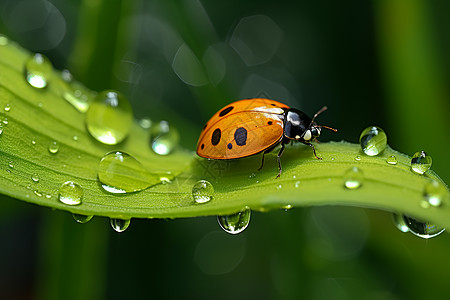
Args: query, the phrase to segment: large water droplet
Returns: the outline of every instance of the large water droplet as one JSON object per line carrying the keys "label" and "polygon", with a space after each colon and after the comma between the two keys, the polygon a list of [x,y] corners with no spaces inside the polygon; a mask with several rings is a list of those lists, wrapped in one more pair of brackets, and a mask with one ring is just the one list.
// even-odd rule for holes
{"label": "large water droplet", "polygon": [[403,218],[407,227],[409,228],[410,232],[419,237],[428,239],[436,236],[442,233],[445,229],[438,226],[438,225],[426,222],[423,222],[409,216],[403,215]]}
{"label": "large water droplet", "polygon": [[73,182],[74,181],[68,181],[64,183],[60,186],[59,193],[59,201],[65,204],[70,205],[77,205],[81,204],[83,196],[84,193],[82,188],[78,184]]}
{"label": "large water droplet", "polygon": [[213,185],[209,182],[205,180],[201,180],[194,184],[194,185],[192,189],[192,194],[193,198],[196,203],[205,203],[211,201],[213,197],[214,191],[214,189]]}
{"label": "large water droplet", "polygon": [[59,151],[59,143],[56,141],[52,141],[49,145],[48,150],[50,153],[55,154]]}
{"label": "large water droplet", "polygon": [[448,193],[448,189],[442,184],[435,180],[431,180],[425,185],[423,194],[425,200],[429,205],[437,207],[441,205],[444,199]]}
{"label": "large water droplet", "polygon": [[228,233],[233,234],[238,234],[245,230],[250,222],[251,212],[250,208],[247,207],[245,208],[239,212],[231,215],[223,216],[218,216],[218,221],[222,229]]}
{"label": "large water droplet", "polygon": [[87,215],[75,214],[76,213],[72,214],[73,217],[76,222],[79,223],[83,224],[89,222],[93,217],[92,215],[86,216]]}
{"label": "large water droplet", "polygon": [[431,156],[427,155],[425,151],[419,151],[421,152],[416,152],[413,156],[411,160],[411,169],[416,173],[420,174],[424,174],[430,168],[432,164],[432,160]]}
{"label": "large water droplet", "polygon": [[126,153],[118,151],[110,152],[103,156],[99,164],[98,173],[98,178],[105,190],[111,193],[123,193],[140,191],[149,187],[153,181],[151,175],[137,159]]}
{"label": "large water droplet", "polygon": [[91,103],[86,113],[86,126],[90,134],[96,139],[102,143],[110,145],[118,144],[126,138],[132,125],[133,115],[131,106],[128,100],[118,92],[108,90],[99,94]]}
{"label": "large water droplet", "polygon": [[402,215],[401,215],[394,213],[393,216],[393,221],[395,225],[400,231],[405,232],[405,233],[409,231],[409,229],[404,220]]}
{"label": "large water droplet", "polygon": [[124,231],[129,227],[130,223],[130,219],[125,220],[121,219],[117,219],[111,218],[110,221],[111,226],[115,231],[120,233]]}
{"label": "large water droplet", "polygon": [[345,172],[344,177],[344,186],[349,189],[356,189],[360,187],[363,183],[364,176],[362,170],[356,167],[351,168]]}
{"label": "large water droplet", "polygon": [[375,156],[379,154],[386,149],[387,141],[387,137],[384,131],[379,127],[375,126],[371,126],[364,129],[360,136],[360,144],[362,149],[365,154],[371,156]]}
{"label": "large water droplet", "polygon": [[179,141],[179,135],[177,130],[171,126],[169,124],[167,121],[162,121],[157,124],[151,127],[151,146],[154,152],[160,155],[166,155],[170,153],[177,145]]}
{"label": "large water droplet", "polygon": [[392,165],[396,165],[398,162],[396,156],[392,155],[388,157],[387,156],[386,161],[387,163]]}
{"label": "large water droplet", "polygon": [[39,53],[36,53],[28,59],[25,63],[25,69],[24,71],[27,82],[32,86],[40,89],[44,88],[48,85],[51,75],[52,77],[53,68],[50,61],[43,55]]}

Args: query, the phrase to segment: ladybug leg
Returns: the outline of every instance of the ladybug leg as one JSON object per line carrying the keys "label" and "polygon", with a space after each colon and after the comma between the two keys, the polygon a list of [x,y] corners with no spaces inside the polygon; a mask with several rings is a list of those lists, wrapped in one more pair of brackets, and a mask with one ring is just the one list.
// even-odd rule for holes
{"label": "ladybug leg", "polygon": [[277,157],[278,167],[279,171],[277,176],[275,177],[278,178],[281,176],[282,169],[281,162],[281,157],[285,148],[285,144],[283,143],[281,143],[281,148],[279,152],[278,153]]}
{"label": "ladybug leg", "polygon": [[262,157],[261,165],[258,169],[259,172],[262,168],[263,168],[265,155],[266,152],[263,152]]}
{"label": "ladybug leg", "polygon": [[306,145],[309,145],[311,148],[312,146],[313,152],[315,156],[318,160],[322,160],[322,158],[317,156],[315,148],[313,144],[309,143]]}

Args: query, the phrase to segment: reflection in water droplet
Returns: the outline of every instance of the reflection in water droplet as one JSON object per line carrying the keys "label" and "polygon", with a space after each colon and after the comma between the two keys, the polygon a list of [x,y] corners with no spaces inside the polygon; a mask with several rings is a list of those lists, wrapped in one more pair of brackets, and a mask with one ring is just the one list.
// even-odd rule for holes
{"label": "reflection in water droplet", "polygon": [[411,160],[411,168],[414,172],[419,174],[423,174],[428,170],[429,170],[432,164],[432,158],[424,151],[419,151],[421,152],[416,152],[413,156]]}
{"label": "reflection in water droplet", "polygon": [[31,178],[33,181],[37,183],[38,181],[39,183],[39,178],[38,174],[34,173]]}
{"label": "reflection in water droplet", "polygon": [[438,226],[438,225],[426,222],[423,222],[411,217],[407,216],[408,215],[403,215],[403,219],[407,227],[409,228],[410,232],[419,237],[427,239],[430,238],[434,237],[440,234],[445,231],[445,229]]}
{"label": "reflection in water droplet", "polygon": [[152,150],[156,153],[160,155],[166,155],[172,152],[177,145],[179,141],[179,136],[178,132],[174,127],[170,126],[167,121],[162,121],[157,124],[151,127],[151,144]]}
{"label": "reflection in water droplet", "polygon": [[118,193],[136,192],[148,188],[151,184],[152,180],[151,175],[137,159],[126,153],[117,151],[105,154],[100,161],[98,169],[98,178],[104,189],[109,192],[117,194]]}
{"label": "reflection in water droplet", "polygon": [[366,155],[373,156],[380,154],[381,152],[385,150],[387,143],[387,137],[384,131],[379,127],[375,126],[371,126],[364,129],[360,136],[360,144],[363,151]]}
{"label": "reflection in water droplet", "polygon": [[110,221],[111,226],[116,232],[120,233],[124,231],[129,227],[130,223],[130,219],[125,220],[121,219],[117,219],[111,218]]}
{"label": "reflection in water droplet", "polygon": [[395,225],[400,231],[405,232],[405,233],[409,231],[409,229],[404,220],[402,215],[401,215],[394,213],[393,214],[393,221]]}
{"label": "reflection in water droplet", "polygon": [[448,195],[448,189],[442,184],[435,180],[430,180],[425,186],[423,194],[424,198],[427,203],[432,206],[437,207],[441,205],[445,196]]}
{"label": "reflection in water droplet", "polygon": [[48,150],[50,153],[55,154],[59,151],[59,143],[56,141],[52,141],[49,145]]}
{"label": "reflection in water droplet", "polygon": [[238,234],[245,230],[249,224],[251,215],[251,211],[250,208],[246,207],[241,211],[237,213],[231,215],[223,216],[218,216],[218,221],[222,229],[228,233],[233,234]]}
{"label": "reflection in water droplet", "polygon": [[345,172],[344,177],[344,186],[349,189],[356,189],[362,186],[364,176],[363,175],[363,171],[356,167],[351,168]]}
{"label": "reflection in water droplet", "polygon": [[214,193],[214,189],[213,185],[209,182],[205,180],[201,180],[194,184],[194,185],[192,189],[192,194],[193,198],[196,203],[205,203],[211,201],[213,197]]}
{"label": "reflection in water droplet", "polygon": [[36,141],[34,140],[32,140],[31,143],[32,145],[36,145]]}
{"label": "reflection in water droplet", "polygon": [[72,214],[73,217],[76,222],[79,223],[83,224],[89,222],[93,217],[92,215],[88,216],[79,214],[74,214],[76,213]]}
{"label": "reflection in water droplet", "polygon": [[65,204],[70,205],[77,205],[81,204],[83,195],[84,193],[82,188],[78,184],[73,182],[74,181],[68,181],[64,183],[60,186],[59,193],[59,201]]}
{"label": "reflection in water droplet", "polygon": [[9,103],[8,103],[4,105],[4,110],[5,112],[9,112],[11,109],[11,107]]}
{"label": "reflection in water droplet", "polygon": [[39,53],[36,53],[28,59],[25,63],[25,71],[24,69],[26,79],[29,84],[34,87],[40,89],[44,88],[48,85],[50,77],[51,77],[53,70],[52,66],[49,60],[43,55]]}
{"label": "reflection in water droplet", "polygon": [[115,91],[108,90],[99,94],[92,102],[86,113],[86,126],[90,134],[101,143],[112,145],[118,144],[126,138],[131,128],[133,119],[133,114],[131,106],[128,100],[121,94]]}
{"label": "reflection in water droplet", "polygon": [[354,158],[355,160],[356,161],[361,161],[361,157],[362,156],[358,155]]}
{"label": "reflection in water droplet", "polygon": [[396,165],[398,162],[396,156],[392,155],[390,156],[386,159],[386,161],[387,163],[392,165]]}

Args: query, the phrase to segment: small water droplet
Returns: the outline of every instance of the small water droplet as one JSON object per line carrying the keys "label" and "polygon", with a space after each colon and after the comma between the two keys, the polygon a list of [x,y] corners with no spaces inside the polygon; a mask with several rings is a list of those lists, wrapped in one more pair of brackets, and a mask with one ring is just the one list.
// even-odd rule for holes
{"label": "small water droplet", "polygon": [[256,174],[255,173],[251,173],[249,176],[249,179],[255,178],[256,176]]}
{"label": "small water droplet", "polygon": [[14,168],[13,161],[9,161],[8,165],[10,168]]}
{"label": "small water droplet", "polygon": [[0,122],[0,134],[1,136],[4,130],[4,128],[2,124]]}
{"label": "small water droplet", "polygon": [[61,77],[65,82],[69,83],[73,81],[73,76],[69,70],[65,69],[61,71]]}
{"label": "small water droplet", "polygon": [[11,109],[11,107],[9,103],[8,103],[4,105],[4,110],[5,112],[9,112]]}
{"label": "small water droplet", "polygon": [[49,145],[48,150],[50,153],[55,154],[59,151],[59,143],[56,141],[51,141]]}
{"label": "small water droplet", "polygon": [[277,185],[276,189],[278,190],[282,189],[282,184],[278,184],[280,185]]}
{"label": "small water droplet", "polygon": [[375,156],[379,154],[385,150],[387,143],[387,137],[385,132],[380,127],[374,126],[370,126],[363,130],[360,136],[360,144],[362,149],[365,154],[371,156]]}
{"label": "small water droplet", "polygon": [[121,219],[117,219],[111,218],[110,221],[111,226],[116,232],[120,233],[124,231],[129,227],[130,223],[130,219],[125,220]]}
{"label": "small water droplet", "polygon": [[0,35],[0,46],[5,46],[9,43],[9,39],[5,36],[1,34]]}
{"label": "small water droplet", "polygon": [[434,224],[427,222],[420,221],[416,219],[406,215],[403,215],[403,219],[407,227],[409,228],[410,232],[419,237],[427,239],[430,238],[434,237],[440,234],[445,231],[445,228],[442,228],[435,224]]}
{"label": "small water droplet", "polygon": [[89,91],[83,86],[79,83],[75,81],[67,81],[63,76],[64,73],[62,73],[62,77],[64,81],[62,88],[63,89],[62,94],[63,98],[68,102],[76,109],[81,113],[85,113],[88,109],[90,105],[90,99],[91,99]]}
{"label": "small water droplet", "polygon": [[98,178],[104,189],[109,192],[117,194],[118,193],[137,192],[147,188],[151,185],[152,180],[151,175],[137,159],[124,152],[116,151],[114,152],[110,152],[104,155],[99,163],[98,172]]}
{"label": "small water droplet", "polygon": [[414,172],[419,174],[423,174],[428,170],[429,170],[432,164],[432,158],[424,151],[419,151],[421,152],[416,152],[413,156],[411,160],[411,168]]}
{"label": "small water droplet", "polygon": [[295,184],[295,188],[298,188],[300,186],[301,182],[300,181],[296,181]]}
{"label": "small water droplet", "polygon": [[442,184],[435,180],[429,180],[431,181],[427,182],[424,188],[423,195],[427,203],[432,206],[437,207],[441,205],[445,196],[448,195],[448,189]]}
{"label": "small water droplet", "polygon": [[37,190],[34,190],[34,194],[39,197],[42,197],[44,195],[42,193]]}
{"label": "small water droplet", "polygon": [[147,129],[151,128],[152,124],[152,122],[150,118],[146,117],[141,119],[138,122],[141,128],[146,129]]}
{"label": "small water droplet", "polygon": [[36,141],[34,140],[32,140],[31,143],[32,145],[36,145]]}
{"label": "small water droplet", "polygon": [[363,182],[363,171],[356,167],[351,168],[345,172],[344,177],[344,186],[349,189],[357,189],[361,187]]}
{"label": "small water droplet", "polygon": [[35,182],[37,182],[35,183],[39,182],[39,178],[38,174],[34,173],[34,175],[33,173],[31,179]]}
{"label": "small water droplet", "polygon": [[239,212],[231,215],[223,216],[218,216],[218,221],[222,229],[228,233],[232,234],[236,234],[240,233],[246,229],[249,224],[251,215],[251,210],[247,207],[245,208]]}
{"label": "small water droplet", "polygon": [[154,152],[160,155],[166,155],[173,151],[177,145],[179,141],[179,135],[177,130],[171,126],[169,124],[167,121],[162,121],[155,125],[151,127],[151,147]]}
{"label": "small water droplet", "polygon": [[361,161],[361,157],[362,156],[358,155],[353,159],[356,161]]}
{"label": "small water droplet", "polygon": [[205,180],[201,180],[194,184],[194,185],[192,189],[192,194],[193,198],[196,203],[205,203],[211,201],[213,197],[214,193],[214,189],[213,185],[209,182]]}
{"label": "small water droplet", "polygon": [[68,205],[77,205],[81,204],[83,195],[84,193],[82,188],[78,184],[73,182],[74,181],[68,181],[64,183],[60,187],[59,191],[59,195],[58,197],[60,202],[61,202]]}
{"label": "small water droplet", "polygon": [[8,125],[8,123],[9,123],[7,118],[4,118],[2,121],[2,122],[4,125]]}
{"label": "small water droplet", "polygon": [[74,219],[77,223],[79,223],[83,224],[88,222],[94,217],[91,215],[87,216],[85,215],[77,214],[73,213],[72,215]]}
{"label": "small water droplet", "polygon": [[79,139],[80,138],[76,135],[75,135],[71,138],[75,141],[78,141]]}
{"label": "small water droplet", "polygon": [[45,88],[48,84],[53,71],[53,68],[50,61],[43,55],[39,53],[36,53],[28,59],[25,63],[25,71],[24,69],[26,79],[29,84],[34,87],[40,89]]}
{"label": "small water droplet", "polygon": [[396,156],[392,155],[388,157],[387,157],[386,161],[388,164],[395,165],[398,163]]}
{"label": "small water droplet", "polygon": [[393,214],[393,221],[396,227],[401,231],[405,233],[409,231],[409,229],[404,220],[402,215],[401,215],[394,213]]}
{"label": "small water droplet", "polygon": [[132,125],[133,119],[133,115],[132,108],[128,100],[121,94],[115,91],[107,90],[108,91],[101,92],[91,103],[86,113],[86,126],[89,133],[97,140],[102,143],[109,145],[115,145],[123,141],[127,137]]}

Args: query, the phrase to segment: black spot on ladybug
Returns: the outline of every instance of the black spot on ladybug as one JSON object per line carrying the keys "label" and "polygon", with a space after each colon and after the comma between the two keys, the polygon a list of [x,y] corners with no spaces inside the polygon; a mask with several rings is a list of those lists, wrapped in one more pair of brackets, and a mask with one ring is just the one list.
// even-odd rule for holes
{"label": "black spot on ladybug", "polygon": [[269,122],[266,124],[271,125],[274,123],[272,121],[267,121]]}
{"label": "black spot on ladybug", "polygon": [[234,107],[232,106],[230,106],[222,110],[219,114],[220,117],[223,117],[224,116],[234,109]]}
{"label": "black spot on ladybug", "polygon": [[235,132],[234,136],[236,143],[238,146],[242,146],[246,145],[247,137],[247,131],[245,128],[241,127],[239,127]]}
{"label": "black spot on ladybug", "polygon": [[227,148],[231,150],[232,149],[232,145],[230,142],[227,146]]}
{"label": "black spot on ladybug", "polygon": [[201,149],[203,150],[205,146],[204,144],[201,144]]}
{"label": "black spot on ladybug", "polygon": [[275,106],[277,105],[272,103],[271,106]]}
{"label": "black spot on ladybug", "polygon": [[220,142],[221,136],[221,130],[218,128],[216,128],[213,133],[212,136],[211,141],[212,145],[216,145]]}

